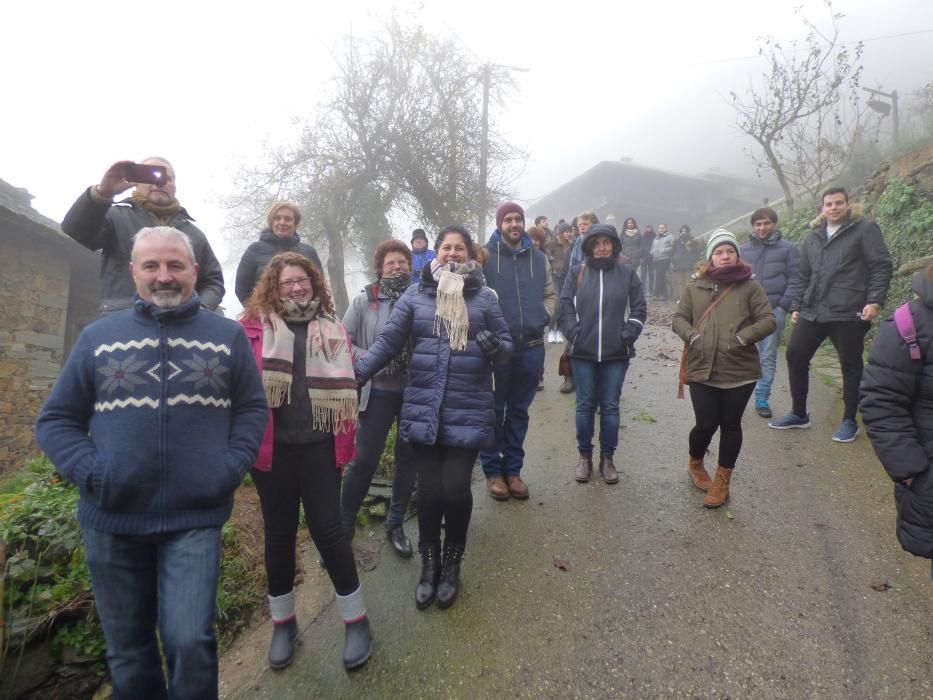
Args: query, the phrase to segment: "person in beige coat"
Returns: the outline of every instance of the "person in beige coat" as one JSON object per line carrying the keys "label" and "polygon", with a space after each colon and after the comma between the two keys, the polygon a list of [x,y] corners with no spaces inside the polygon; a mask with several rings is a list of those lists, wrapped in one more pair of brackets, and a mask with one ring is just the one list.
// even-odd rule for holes
{"label": "person in beige coat", "polygon": [[[729,231],[720,228],[712,234],[707,245],[706,262],[700,266],[697,273],[682,295],[672,323],[673,331],[685,341],[685,348],[681,366],[681,382],[688,384],[695,415],[695,424],[689,435],[689,456],[688,473],[695,486],[706,493],[703,504],[707,508],[717,508],[728,500],[732,475],[742,444],[741,418],[762,372],[756,343],[775,331],[775,319],[767,296],[748,265],[740,259],[736,237]],[[715,477],[711,480],[704,464],[704,456],[717,429],[720,433],[719,456]]]}

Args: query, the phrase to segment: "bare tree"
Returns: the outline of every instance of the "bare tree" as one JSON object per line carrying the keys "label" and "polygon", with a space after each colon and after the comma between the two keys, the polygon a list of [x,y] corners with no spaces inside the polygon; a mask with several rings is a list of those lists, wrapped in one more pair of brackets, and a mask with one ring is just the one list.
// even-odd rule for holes
{"label": "bare tree", "polygon": [[[480,68],[451,40],[436,39],[418,27],[403,27],[394,16],[386,25],[384,35],[366,40],[348,37],[338,57],[332,98],[311,117],[300,124],[296,143],[267,150],[261,164],[244,168],[237,182],[238,194],[227,199],[228,207],[239,209],[233,217],[234,239],[253,238],[261,212],[273,198],[286,197],[299,202],[311,229],[310,242],[324,246],[335,303],[341,313],[347,306],[345,250],[356,250],[367,265],[376,244],[390,234],[388,216],[400,212],[433,228],[455,223],[473,226],[478,219],[481,116]],[[507,196],[507,185],[520,171],[525,156],[493,131],[489,138],[490,174],[485,201],[494,202]]]}
{"label": "bare tree", "polygon": [[786,48],[772,36],[760,38],[759,54],[768,61],[769,69],[760,76],[760,83],[751,82],[742,99],[733,91],[731,96],[739,128],[756,141],[760,151],[749,153],[758,170],[771,170],[782,188],[788,209],[793,212],[797,192],[802,190],[812,194],[841,171],[850,158],[858,141],[868,137],[869,127],[857,91],[863,67],[861,63],[862,47],[861,41],[851,49],[839,39],[843,14],[833,12],[832,0],[824,0],[830,19],[828,30],[824,31],[808,19],[803,19],[807,34],[803,41],[793,41]]}

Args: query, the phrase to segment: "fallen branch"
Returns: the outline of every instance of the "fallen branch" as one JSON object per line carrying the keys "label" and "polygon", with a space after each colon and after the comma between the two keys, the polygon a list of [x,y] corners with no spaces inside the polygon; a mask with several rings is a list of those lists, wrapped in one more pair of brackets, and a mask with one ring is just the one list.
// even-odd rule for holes
{"label": "fallen branch", "polygon": [[933,263],[933,255],[931,255],[907,262],[900,266],[896,274],[899,276],[911,274],[917,271],[924,269]]}

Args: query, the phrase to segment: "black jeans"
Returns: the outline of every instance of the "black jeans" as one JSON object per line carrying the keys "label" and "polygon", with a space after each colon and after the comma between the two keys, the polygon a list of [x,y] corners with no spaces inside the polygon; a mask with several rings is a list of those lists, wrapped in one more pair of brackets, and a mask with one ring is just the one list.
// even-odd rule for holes
{"label": "black jeans", "polygon": [[668,298],[668,287],[667,274],[671,263],[671,259],[654,260],[654,297],[664,300]]}
{"label": "black jeans", "polygon": [[689,435],[689,455],[694,458],[703,458],[717,429],[720,431],[718,466],[730,469],[734,467],[741,449],[743,438],[741,423],[744,411],[756,386],[755,381],[741,386],[728,389],[722,389],[703,384],[695,383],[690,384],[690,395],[694,410],[696,423]]}
{"label": "black jeans", "polygon": [[[341,500],[341,518],[343,526],[348,533],[353,531],[360,506],[365,498],[385,447],[386,439],[392,424],[398,420],[401,411],[403,392],[382,391],[374,389],[370,393],[366,409],[359,414],[359,425],[356,437],[357,454],[350,469],[343,481]],[[397,437],[394,450],[395,465],[391,503],[385,523],[386,531],[402,525],[415,486],[416,472],[412,461],[410,445]]]}
{"label": "black jeans", "polygon": [[471,486],[471,475],[478,453],[475,449],[452,447],[439,444],[430,445],[412,444],[412,450],[418,474],[417,492],[418,520],[421,541],[432,546],[439,545],[442,520],[446,531],[446,543],[464,546],[473,505]]}
{"label": "black jeans", "polygon": [[839,358],[843,381],[844,418],[855,419],[859,399],[858,395],[863,369],[864,338],[871,324],[860,320],[822,323],[799,318],[792,331],[786,354],[791,394],[793,402],[793,412],[800,416],[807,416],[807,404],[810,362],[823,341],[828,337],[834,345]]}
{"label": "black jeans", "polygon": [[339,498],[340,476],[337,465],[333,438],[317,443],[294,445],[278,443],[274,445],[272,467],[269,472],[253,469],[251,473],[259,495],[263,514],[265,537],[265,561],[269,594],[274,597],[286,594],[294,588],[296,538],[299,519],[299,502],[304,505],[305,516],[313,542],[317,548],[338,595],[349,595],[360,586],[350,542],[344,537],[340,519]]}

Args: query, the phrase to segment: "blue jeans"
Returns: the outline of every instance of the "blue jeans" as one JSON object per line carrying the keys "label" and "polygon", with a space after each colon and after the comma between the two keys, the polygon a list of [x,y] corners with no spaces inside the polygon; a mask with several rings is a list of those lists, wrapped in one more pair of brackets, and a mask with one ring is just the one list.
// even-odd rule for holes
{"label": "blue jeans", "polygon": [[762,376],[757,383],[755,391],[756,400],[769,401],[776,370],[778,349],[784,331],[787,313],[783,308],[778,307],[773,309],[776,326],[775,332],[758,342],[758,347],[762,372]]}
{"label": "blue jeans", "polygon": [[[107,643],[107,660],[112,679],[114,700],[146,698],[216,698],[218,694],[218,664],[215,631],[215,601],[220,569],[221,527],[203,528],[145,536],[121,536],[81,527],[97,608]],[[164,652],[168,675],[167,690],[156,635],[157,628]]]}
{"label": "blue jeans", "polygon": [[496,366],[494,370],[494,388],[496,431],[496,447],[494,451],[481,451],[480,456],[482,467],[486,477],[519,475],[523,465],[524,455],[523,443],[527,433],[529,420],[528,410],[537,392],[537,387],[544,361],[545,351],[543,343],[514,353],[508,363]]}
{"label": "blue jeans", "polygon": [[591,454],[593,450],[592,440],[595,428],[595,412],[598,404],[600,414],[600,454],[613,455],[618,445],[618,436],[620,425],[619,409],[622,386],[629,364],[628,360],[600,362],[571,358],[571,365],[576,391],[576,427],[578,448],[579,452]]}

